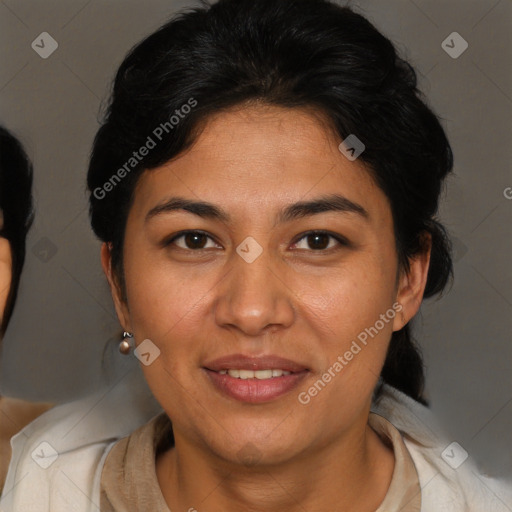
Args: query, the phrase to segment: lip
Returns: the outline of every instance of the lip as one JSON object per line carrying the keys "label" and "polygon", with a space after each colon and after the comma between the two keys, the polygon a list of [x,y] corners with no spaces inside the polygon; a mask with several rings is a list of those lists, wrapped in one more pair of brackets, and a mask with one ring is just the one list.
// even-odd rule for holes
{"label": "lip", "polygon": [[302,372],[309,369],[308,368],[296,362],[276,355],[248,356],[241,354],[233,354],[210,361],[204,364],[204,368],[216,372],[223,370],[236,369],[253,370],[253,371],[269,369],[280,369],[294,373]]}
{"label": "lip", "polygon": [[[203,368],[214,387],[224,395],[242,402],[254,404],[269,402],[279,398],[295,389],[310,371],[306,367],[296,362],[274,355],[265,355],[257,357],[246,356],[239,353],[219,358],[207,363]],[[231,369],[257,370],[274,369],[279,369],[292,372],[288,375],[266,379],[259,379],[255,378],[245,379],[234,378],[227,374],[220,374],[218,371]]]}

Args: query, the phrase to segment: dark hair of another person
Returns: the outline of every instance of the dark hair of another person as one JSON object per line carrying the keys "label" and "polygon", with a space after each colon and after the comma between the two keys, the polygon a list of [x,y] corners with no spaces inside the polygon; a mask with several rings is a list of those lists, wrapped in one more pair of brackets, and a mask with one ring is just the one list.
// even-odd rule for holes
{"label": "dark hair of another person", "polygon": [[8,240],[10,244],[12,257],[12,271],[11,284],[3,317],[0,327],[0,333],[4,334],[15,305],[18,288],[25,257],[26,237],[33,220],[32,190],[32,165],[19,141],[8,131],[0,126],[0,208],[3,212],[4,223],[0,231],[0,235]]}
{"label": "dark hair of another person", "polygon": [[[392,43],[366,19],[349,8],[324,0],[222,0],[210,6],[206,4],[182,12],[131,50],[118,70],[104,121],[95,138],[88,173],[91,221],[94,232],[103,241],[111,243],[114,270],[124,291],[122,252],[125,226],[136,183],[142,172],[162,165],[192,146],[209,116],[229,108],[257,102],[287,108],[306,108],[322,114],[341,141],[353,133],[365,144],[366,148],[359,158],[390,201],[400,268],[407,271],[409,258],[423,251],[428,233],[432,241],[431,260],[424,297],[429,297],[442,292],[453,274],[449,240],[444,228],[435,218],[443,182],[453,165],[452,151],[442,126],[419,92],[415,72],[408,63],[398,56]],[[423,403],[424,371],[421,355],[412,338],[409,324],[393,334],[381,376],[382,380]],[[120,180],[113,176],[149,138],[157,145]],[[169,119],[187,103],[196,107],[183,109],[178,123],[170,126]],[[168,123],[160,142],[156,139],[153,131],[162,123]],[[101,191],[106,182],[112,184],[104,197]],[[382,384],[376,389],[376,396],[381,396]]]}

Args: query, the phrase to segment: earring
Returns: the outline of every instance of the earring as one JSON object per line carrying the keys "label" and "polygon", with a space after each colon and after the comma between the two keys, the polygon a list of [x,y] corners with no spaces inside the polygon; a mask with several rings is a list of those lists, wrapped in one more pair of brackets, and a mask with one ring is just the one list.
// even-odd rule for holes
{"label": "earring", "polygon": [[128,355],[130,353],[132,346],[133,338],[133,334],[127,331],[123,332],[123,339],[119,344],[119,349],[120,353],[124,355]]}

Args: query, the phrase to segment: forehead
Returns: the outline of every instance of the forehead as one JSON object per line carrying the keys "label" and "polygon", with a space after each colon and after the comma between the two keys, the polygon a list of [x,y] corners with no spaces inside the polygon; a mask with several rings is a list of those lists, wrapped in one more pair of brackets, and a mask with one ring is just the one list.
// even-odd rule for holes
{"label": "forehead", "polygon": [[229,166],[231,173],[237,166],[242,173],[248,167],[254,171],[258,169],[258,176],[275,180],[280,178],[289,179],[307,168],[324,168],[327,161],[341,157],[337,147],[339,142],[327,118],[319,112],[311,109],[288,109],[281,107],[266,105],[251,105],[220,112],[208,118],[189,155],[190,160],[207,157],[211,163]]}
{"label": "forehead", "polygon": [[350,161],[337,149],[341,141],[328,122],[319,112],[303,109],[288,109],[266,105],[242,107],[221,112],[209,117],[191,148],[168,163],[143,173],[137,187],[136,197],[139,213],[152,207],[167,196],[182,196],[221,204],[243,216],[249,216],[267,209],[279,209],[290,203],[335,193],[343,195],[354,202],[367,204],[369,211],[388,208],[387,200],[361,161]]}

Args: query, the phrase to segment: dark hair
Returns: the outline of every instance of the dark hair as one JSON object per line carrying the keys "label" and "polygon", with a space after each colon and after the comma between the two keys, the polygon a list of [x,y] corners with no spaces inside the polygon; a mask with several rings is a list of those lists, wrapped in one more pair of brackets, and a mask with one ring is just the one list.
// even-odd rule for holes
{"label": "dark hair", "polygon": [[0,326],[0,334],[4,334],[13,311],[16,299],[20,279],[25,257],[26,236],[33,220],[33,213],[31,189],[32,185],[32,165],[19,141],[8,131],[0,125],[0,208],[3,212],[4,223],[0,232],[0,236],[6,238],[10,244],[12,256],[12,273],[11,284],[3,317]]}
{"label": "dark hair", "polygon": [[[95,138],[88,172],[91,224],[100,240],[111,243],[113,264],[123,289],[122,252],[125,225],[136,183],[142,172],[164,164],[190,147],[197,138],[202,123],[213,113],[250,102],[257,102],[289,108],[311,108],[324,115],[341,140],[354,133],[367,146],[360,158],[390,201],[400,266],[407,271],[410,257],[425,249],[425,232],[432,237],[432,252],[425,298],[443,290],[452,274],[449,244],[445,231],[435,218],[443,180],[453,167],[452,152],[444,131],[435,115],[427,106],[417,88],[416,74],[409,64],[398,56],[392,43],[361,15],[326,0],[221,0],[211,6],[203,4],[180,14],[132,49],[119,68],[104,121]],[[383,380],[423,403],[424,375],[422,361],[407,326],[393,334],[382,375]],[[130,160],[134,151],[148,142],[148,137],[160,140],[141,162]],[[158,126],[162,137],[154,137]]]}

